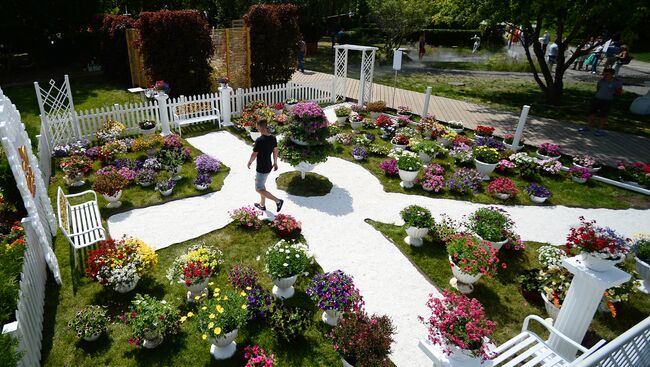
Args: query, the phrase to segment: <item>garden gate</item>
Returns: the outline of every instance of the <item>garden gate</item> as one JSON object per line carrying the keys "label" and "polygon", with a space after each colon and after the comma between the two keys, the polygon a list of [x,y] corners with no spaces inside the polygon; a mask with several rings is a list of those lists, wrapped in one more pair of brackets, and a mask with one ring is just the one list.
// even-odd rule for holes
{"label": "garden gate", "polygon": [[45,88],[41,88],[38,82],[34,82],[35,89],[40,112],[41,124],[41,131],[47,131],[49,136],[48,145],[53,146],[52,142],[69,142],[75,139],[80,139],[81,135],[74,107],[68,75],[65,75],[62,85],[58,87],[56,81],[52,80],[48,82],[49,87]]}
{"label": "garden gate", "polygon": [[368,46],[348,45],[339,45],[335,46],[334,79],[332,102],[335,103],[340,98],[346,99],[346,86],[348,63],[348,55],[350,50],[355,51],[360,51],[362,55],[359,83],[358,100],[358,105],[365,105],[372,99],[372,91],[375,55],[377,48]]}

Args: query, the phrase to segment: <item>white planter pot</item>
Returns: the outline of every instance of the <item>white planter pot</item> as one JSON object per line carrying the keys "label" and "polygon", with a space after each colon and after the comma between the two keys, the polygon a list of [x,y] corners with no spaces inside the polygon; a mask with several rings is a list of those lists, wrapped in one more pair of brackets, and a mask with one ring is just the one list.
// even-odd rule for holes
{"label": "white planter pot", "polygon": [[192,303],[196,302],[195,296],[201,296],[202,292],[207,294],[207,286],[210,278],[206,278],[199,283],[189,286],[185,285],[184,281],[180,281],[187,290],[187,298],[188,302],[192,302]]}
{"label": "white planter pot", "polygon": [[345,367],[354,367],[353,365],[348,362],[342,357],[341,358],[342,366]]}
{"label": "white planter pot", "polygon": [[210,352],[215,359],[220,360],[227,359],[233,356],[236,350],[236,345],[235,340],[238,334],[238,329],[236,329],[223,335],[212,339],[212,343],[211,347]]}
{"label": "white planter pot", "polygon": [[495,197],[502,200],[506,200],[510,198],[510,194],[504,193],[495,193]]}
{"label": "white planter pot", "polygon": [[466,363],[473,360],[479,361],[481,357],[475,357],[470,350],[462,349],[455,345],[447,343],[447,346],[450,351],[449,358],[458,362]]}
{"label": "white planter pot", "polygon": [[504,146],[509,150],[516,152],[523,148],[523,146],[522,145],[516,146],[516,147],[511,144],[505,143],[505,141],[503,141]]}
{"label": "white planter pot", "polygon": [[343,314],[341,311],[330,309],[326,310],[324,310],[321,318],[324,323],[331,326],[336,326],[338,322],[338,320],[342,315]]}
{"label": "white planter pot", "polygon": [[418,171],[407,171],[400,169],[399,170],[399,174],[400,178],[402,181],[399,185],[403,188],[412,188],[413,186],[413,182],[417,177],[419,173],[419,169]]}
{"label": "white planter pot", "polygon": [[305,177],[306,173],[313,170],[316,165],[314,164],[309,163],[305,162],[300,162],[295,168],[300,172],[302,180],[303,179],[305,179]]}
{"label": "white planter pot", "polygon": [[451,281],[452,287],[455,282],[455,286],[461,293],[466,294],[473,292],[474,288],[473,283],[477,282],[482,276],[484,274],[480,273],[474,275],[463,272],[453,261],[451,257],[448,257],[454,277]]}
{"label": "white planter pot", "polygon": [[342,117],[337,117],[337,125],[341,127],[345,125],[345,123],[347,120],[347,116],[340,116]]}
{"label": "white planter pot", "polygon": [[261,136],[261,133],[259,132],[255,132],[251,131],[250,133],[249,131],[249,135],[252,140],[255,141]]}
{"label": "white planter pot", "polygon": [[197,190],[202,191],[206,190],[209,186],[208,184],[202,185],[195,185],[197,184],[194,185]]}
{"label": "white planter pot", "polygon": [[363,121],[357,121],[352,120],[350,123],[352,130],[357,131],[363,126]]}
{"label": "white planter pot", "polygon": [[294,138],[295,137],[290,137],[290,139],[294,144],[302,146],[308,146],[309,144],[310,143]]}
{"label": "white planter pot", "polygon": [[109,196],[105,194],[103,194],[104,200],[108,201],[107,208],[116,208],[120,207],[122,204],[122,202],[118,200],[120,199],[122,194],[122,190],[120,190],[112,196]]}
{"label": "white planter pot", "polygon": [[297,280],[298,274],[291,277],[276,279],[271,279],[274,286],[272,290],[272,294],[277,298],[286,299],[293,297],[295,290],[293,286]]}
{"label": "white planter pot", "polygon": [[172,194],[173,190],[174,189],[168,189],[170,190],[160,191],[159,189],[160,194],[163,196],[170,196]]}
{"label": "white planter pot", "polygon": [[92,342],[97,340],[101,335],[101,333],[96,333],[98,334],[94,334],[88,337],[83,337],[83,340],[88,342]]}
{"label": "white planter pot", "polygon": [[645,293],[650,293],[650,264],[647,263],[641,260],[637,257],[635,257],[636,266],[636,270],[639,274],[642,279],[638,281],[640,290]]}
{"label": "white planter pot", "polygon": [[136,286],[139,280],[139,276],[136,274],[131,284],[123,285],[117,285],[112,288],[119,293],[123,293],[121,294],[127,293],[133,290]]}
{"label": "white planter pot", "polygon": [[476,169],[479,173],[483,175],[483,179],[484,181],[488,181],[490,180],[490,176],[489,176],[495,169],[497,165],[495,162],[495,164],[491,164],[479,161],[479,160],[474,159],[474,164],[475,162]]}
{"label": "white planter pot", "polygon": [[148,349],[152,349],[157,347],[158,346],[162,343],[164,339],[162,336],[158,336],[157,338],[149,339],[145,339],[142,345],[146,348]]}
{"label": "white planter pot", "polygon": [[547,156],[542,154],[538,151],[536,151],[536,157],[542,160],[549,160],[547,159],[557,160],[561,157],[559,156],[555,157]]}
{"label": "white planter pot", "polygon": [[397,150],[402,150],[406,149],[407,145],[397,144],[391,143],[394,149]]}
{"label": "white planter pot", "polygon": [[601,170],[603,168],[601,167],[588,167],[582,166],[573,162],[573,166],[580,168],[587,168],[590,173],[595,173]]}
{"label": "white planter pot", "polygon": [[507,243],[508,241],[508,239],[506,239],[496,242],[483,239],[481,236],[477,235],[477,236],[480,240],[484,242],[494,249],[495,251],[499,251],[501,247]]}
{"label": "white planter pot", "polygon": [[82,180],[82,175],[78,175],[74,177],[70,177],[64,176],[64,180],[67,186],[73,187],[77,187],[81,186],[85,184],[85,181]]}
{"label": "white planter pot", "polygon": [[621,262],[625,259],[625,256],[621,254],[616,258],[610,259],[596,253],[586,253],[584,252],[579,255],[582,262],[588,269],[599,272],[604,272],[614,268],[615,265]]}
{"label": "white planter pot", "polygon": [[155,133],[156,129],[155,127],[150,129],[145,129],[139,128],[140,133],[145,136],[153,135]]}
{"label": "white planter pot", "polygon": [[292,111],[296,104],[295,103],[293,104],[286,104],[285,102],[285,108],[289,113],[292,112]]}
{"label": "white planter pot", "polygon": [[544,292],[541,292],[541,296],[544,302],[547,313],[553,320],[556,320],[559,314],[560,310],[561,309],[556,306],[550,301],[549,301]]}
{"label": "white planter pot", "polygon": [[424,152],[419,152],[418,154],[421,162],[426,165],[427,165],[432,162],[432,157],[428,154]]}
{"label": "white planter pot", "polygon": [[415,227],[409,226],[411,227],[406,228],[407,237],[404,238],[404,241],[408,244],[415,247],[419,247],[423,245],[423,238],[429,233],[429,228],[421,228]]}
{"label": "white planter pot", "polygon": [[175,167],[170,170],[170,174],[173,175],[173,179],[177,181],[181,179],[180,172],[182,171],[182,167],[180,164],[179,166]]}
{"label": "white planter pot", "polygon": [[374,121],[381,115],[384,113],[378,112],[370,112],[371,116],[371,119]]}
{"label": "white planter pot", "polygon": [[586,183],[588,179],[586,178],[571,176],[573,182],[580,184],[582,184]]}
{"label": "white planter pot", "polygon": [[451,145],[451,141],[448,139],[440,137],[436,137],[438,138],[436,139],[439,143],[445,147],[449,147]]}
{"label": "white planter pot", "polygon": [[157,151],[157,149],[156,148],[146,149],[146,155],[147,153],[148,157],[154,157],[156,155]]}
{"label": "white planter pot", "polygon": [[365,157],[361,155],[353,155],[353,158],[358,161],[360,161],[364,159],[365,159]]}
{"label": "white planter pot", "polygon": [[153,185],[153,180],[152,182],[148,182],[140,183],[140,186],[144,188],[145,187],[149,187]]}
{"label": "white planter pot", "polygon": [[543,203],[549,198],[545,197],[538,197],[533,195],[529,195],[530,198],[533,202],[538,204]]}

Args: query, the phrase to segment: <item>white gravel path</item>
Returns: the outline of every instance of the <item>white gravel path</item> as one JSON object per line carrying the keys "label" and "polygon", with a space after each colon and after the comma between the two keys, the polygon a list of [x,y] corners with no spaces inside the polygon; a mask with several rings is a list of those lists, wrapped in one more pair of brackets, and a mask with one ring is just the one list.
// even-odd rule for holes
{"label": "white gravel path", "polygon": [[[281,173],[291,171],[292,167],[282,164],[280,170],[270,176],[266,186],[270,191],[286,201],[282,212],[296,216],[303,224],[303,233],[317,260],[325,270],[341,269],[353,276],[364,297],[368,312],[390,315],[397,329],[391,359],[399,366],[431,366],[430,362],[417,347],[417,340],[426,336],[426,328],[417,321],[417,316],[426,314],[425,302],[429,293],[440,294],[412,265],[396,247],[363,220],[369,218],[384,222],[402,224],[398,211],[407,205],[416,204],[429,208],[435,216],[445,213],[458,220],[482,205],[459,201],[384,192],[378,179],[357,164],[336,158],[331,158],[326,162],[315,167],[315,172],[327,177],[334,185],[332,192],[324,197],[299,197],[289,195],[277,189],[274,179]],[[223,227],[230,222],[228,211],[244,205],[250,205],[259,198],[253,189],[254,169],[247,170],[245,165],[252,148],[228,132],[216,132],[187,140],[196,148],[222,161],[232,169],[224,183],[222,190],[199,197],[185,199],[115,215],[108,219],[109,232],[114,238],[127,234],[136,236],[159,249],[194,238]],[[511,214],[523,239],[558,244],[562,243],[570,226],[575,223],[581,215],[613,228],[628,236],[650,225],[650,210],[633,210],[583,209],[562,207],[510,206],[504,208]]]}

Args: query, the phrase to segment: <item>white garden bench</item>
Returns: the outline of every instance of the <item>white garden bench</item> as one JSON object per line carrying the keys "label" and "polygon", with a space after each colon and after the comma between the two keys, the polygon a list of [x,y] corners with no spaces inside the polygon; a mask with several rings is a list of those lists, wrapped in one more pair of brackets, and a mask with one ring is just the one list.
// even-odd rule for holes
{"label": "white garden bench", "polygon": [[[604,339],[589,349],[573,341],[539,316],[530,315],[525,318],[521,333],[490,352],[491,360],[482,363],[478,360],[459,362],[449,359],[443,352],[441,347],[433,344],[428,339],[420,340],[419,347],[433,362],[433,366],[440,367],[454,366],[511,367],[573,366],[589,356],[606,343]],[[577,359],[569,361],[554,351],[545,340],[527,328],[531,320],[537,321],[551,333],[560,338],[563,343],[569,344],[578,349],[581,354]]]}
{"label": "white garden bench", "polygon": [[221,118],[219,109],[217,107],[216,99],[209,98],[198,101],[186,101],[182,95],[179,101],[175,106],[173,104],[173,118],[171,122],[172,126],[177,127],[180,135],[182,135],[181,128],[184,126],[210,121],[216,121],[219,127],[221,127]]}
{"label": "white garden bench", "polygon": [[[106,239],[106,233],[102,225],[96,193],[92,190],[88,190],[80,193],[66,195],[60,187],[58,187],[57,200],[59,226],[66,237],[72,245],[74,253],[74,264],[76,269],[77,263],[77,251],[84,248]],[[92,193],[94,199],[75,205],[70,204],[69,198],[84,196]]]}

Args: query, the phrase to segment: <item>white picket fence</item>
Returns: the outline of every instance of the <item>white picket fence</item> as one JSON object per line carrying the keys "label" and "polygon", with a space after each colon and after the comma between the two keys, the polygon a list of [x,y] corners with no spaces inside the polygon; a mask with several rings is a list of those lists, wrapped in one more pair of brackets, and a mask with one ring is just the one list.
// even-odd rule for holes
{"label": "white picket fence", "polygon": [[312,101],[320,103],[333,102],[332,98],[333,92],[333,80],[326,80],[324,81],[312,82],[307,84],[290,82],[286,83],[245,89],[238,89],[234,96],[236,103],[233,110],[235,114],[241,114],[248,103],[257,100],[263,100],[268,104],[273,104],[283,102],[289,98],[294,98],[298,100]]}

